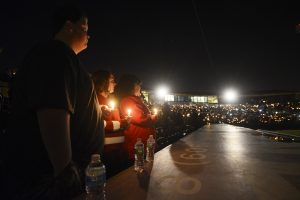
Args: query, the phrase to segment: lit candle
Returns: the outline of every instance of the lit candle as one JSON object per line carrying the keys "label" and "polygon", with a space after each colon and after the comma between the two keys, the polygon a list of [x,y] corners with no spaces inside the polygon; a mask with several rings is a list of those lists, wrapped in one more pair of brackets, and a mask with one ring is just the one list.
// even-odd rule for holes
{"label": "lit candle", "polygon": [[157,115],[158,111],[155,107],[154,110],[154,115]]}
{"label": "lit candle", "polygon": [[114,101],[110,101],[109,105],[110,105],[111,110],[114,110],[115,106],[115,102]]}
{"label": "lit candle", "polygon": [[130,109],[127,110],[128,117],[132,116],[131,115],[132,110]]}

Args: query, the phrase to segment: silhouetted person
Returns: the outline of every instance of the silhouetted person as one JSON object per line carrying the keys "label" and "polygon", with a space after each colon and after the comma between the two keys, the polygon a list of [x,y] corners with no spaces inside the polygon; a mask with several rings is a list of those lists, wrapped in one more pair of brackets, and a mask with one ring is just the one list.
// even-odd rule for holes
{"label": "silhouetted person", "polygon": [[88,20],[85,14],[78,8],[71,5],[58,8],[54,15],[53,39],[39,43],[27,54],[17,74],[13,100],[13,110],[12,117],[5,140],[5,153],[4,160],[7,177],[6,184],[9,188],[7,190],[11,199],[69,199],[81,192],[83,188],[83,170],[88,164],[91,154],[102,152],[104,137],[103,122],[92,80],[87,72],[82,66],[77,56],[78,53],[87,48],[88,38]]}

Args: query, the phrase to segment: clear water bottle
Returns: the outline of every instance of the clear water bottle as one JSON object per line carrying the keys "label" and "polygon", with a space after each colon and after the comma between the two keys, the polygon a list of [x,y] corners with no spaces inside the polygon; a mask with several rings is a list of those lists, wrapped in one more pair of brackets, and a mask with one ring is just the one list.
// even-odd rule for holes
{"label": "clear water bottle", "polygon": [[155,143],[155,139],[154,141],[153,135],[150,135],[147,141],[146,156],[146,161],[148,162],[152,162],[154,159]]}
{"label": "clear water bottle", "polygon": [[104,164],[101,162],[99,154],[94,154],[91,156],[91,160],[85,171],[85,187],[87,195],[87,199],[95,199],[104,200],[105,198],[105,194],[106,174],[106,170]]}
{"label": "clear water bottle", "polygon": [[139,171],[143,170],[144,164],[144,145],[141,140],[141,138],[137,138],[137,141],[134,147],[135,153],[135,160],[134,167],[135,171]]}

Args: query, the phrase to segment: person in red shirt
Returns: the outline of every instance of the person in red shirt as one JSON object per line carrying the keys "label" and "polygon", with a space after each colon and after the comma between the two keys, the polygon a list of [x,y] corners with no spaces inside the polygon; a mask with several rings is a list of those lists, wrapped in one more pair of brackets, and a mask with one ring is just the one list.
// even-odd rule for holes
{"label": "person in red shirt", "polygon": [[120,103],[120,110],[121,116],[126,116],[130,115],[131,121],[128,129],[124,130],[124,134],[125,138],[124,147],[127,153],[127,157],[130,165],[134,159],[134,146],[138,138],[142,138],[141,139],[144,144],[145,149],[146,147],[146,143],[149,135],[153,135],[155,139],[155,129],[156,115],[152,115],[148,107],[143,101],[141,97],[141,81],[134,75],[123,75],[120,80],[116,88],[116,95]]}
{"label": "person in red shirt", "polygon": [[97,94],[98,101],[101,108],[103,114],[105,131],[104,148],[104,156],[103,161],[106,167],[107,173],[108,178],[121,170],[123,166],[125,158],[125,155],[122,151],[124,141],[124,137],[123,130],[128,127],[129,121],[126,119],[121,119],[118,108],[116,108],[116,101],[112,98],[110,96],[114,91],[116,85],[113,73],[103,70],[98,70],[92,74],[92,78],[95,86],[95,90]]}

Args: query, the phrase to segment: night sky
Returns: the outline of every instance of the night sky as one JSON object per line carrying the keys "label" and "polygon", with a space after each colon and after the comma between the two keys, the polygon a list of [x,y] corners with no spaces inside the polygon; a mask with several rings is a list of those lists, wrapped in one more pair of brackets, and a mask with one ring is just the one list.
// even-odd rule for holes
{"label": "night sky", "polygon": [[[89,33],[91,37],[88,49],[79,56],[88,70],[92,72],[98,69],[107,69],[115,73],[118,77],[124,73],[133,73],[142,79],[144,88],[153,89],[161,84],[166,84],[173,92],[183,92],[220,91],[227,87],[235,87],[241,92],[246,91],[269,90],[300,90],[299,70],[300,66],[300,33],[296,32],[295,25],[300,23],[300,11],[296,1],[279,1],[282,3],[275,3],[271,1],[248,1],[249,3],[238,1],[194,1],[190,0],[172,1],[86,1],[78,3],[86,10],[89,17]],[[49,38],[51,34],[51,14],[54,7],[59,1],[25,1],[21,3],[16,1],[7,1],[0,9],[1,28],[0,37],[0,47],[4,49],[0,55],[0,66],[15,67],[20,63],[25,54],[37,41]]]}

